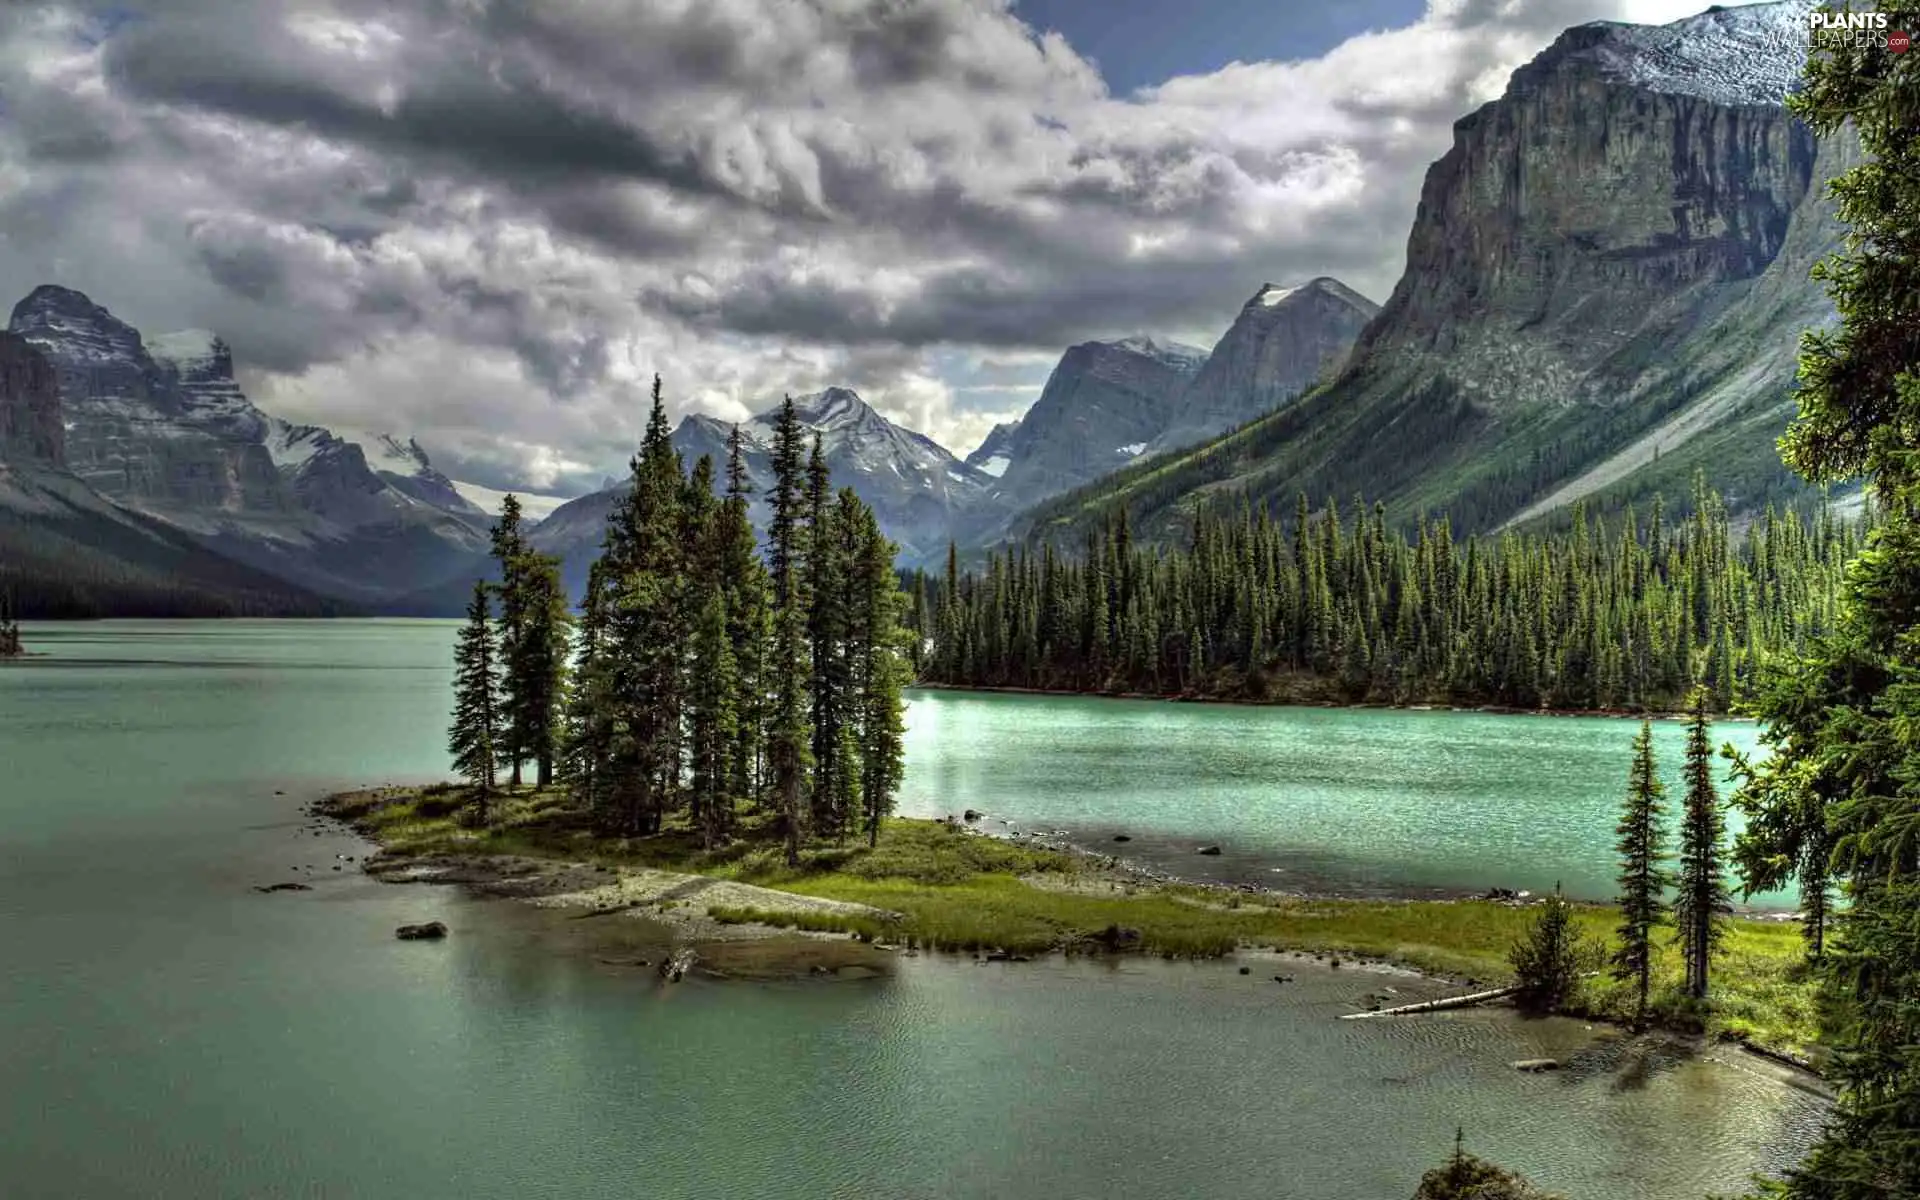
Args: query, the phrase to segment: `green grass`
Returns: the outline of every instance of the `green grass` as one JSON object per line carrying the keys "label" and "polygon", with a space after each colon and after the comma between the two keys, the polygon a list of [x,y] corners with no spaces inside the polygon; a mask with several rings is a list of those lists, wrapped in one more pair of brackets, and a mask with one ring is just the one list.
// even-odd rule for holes
{"label": "green grass", "polygon": [[[1532,916],[1526,909],[1479,901],[1334,901],[1258,897],[1191,887],[1135,884],[1097,871],[1083,858],[977,835],[936,822],[899,819],[886,821],[876,848],[861,841],[807,847],[797,868],[786,865],[782,849],[759,827],[723,850],[703,851],[690,830],[673,825],[654,838],[626,840],[597,839],[560,793],[527,791],[494,798],[491,827],[481,831],[462,822],[467,793],[446,786],[340,799],[332,809],[396,854],[479,853],[514,854],[706,874],[820,898],[856,902],[901,915],[893,920],[866,915],[776,913],[746,908],[712,910],[721,921],[766,923],[948,950],[1035,953],[1084,947],[1112,925],[1138,931],[1141,951],[1172,957],[1214,957],[1248,946],[1385,960],[1456,979],[1496,985],[1509,981],[1506,953]],[[1818,1041],[1814,988],[1801,964],[1800,935],[1794,924],[1730,921],[1722,955],[1716,961],[1713,1007],[1703,1014],[1670,987],[1655,998],[1654,1015],[1664,1024],[1745,1040],[1804,1056]],[[1603,976],[1585,981],[1580,1005],[1595,1018],[1624,1019],[1632,1014],[1627,988]],[[1609,943],[1617,916],[1608,906],[1580,906],[1576,924],[1596,945]],[[1658,974],[1669,982],[1680,977],[1679,954],[1663,942]]]}

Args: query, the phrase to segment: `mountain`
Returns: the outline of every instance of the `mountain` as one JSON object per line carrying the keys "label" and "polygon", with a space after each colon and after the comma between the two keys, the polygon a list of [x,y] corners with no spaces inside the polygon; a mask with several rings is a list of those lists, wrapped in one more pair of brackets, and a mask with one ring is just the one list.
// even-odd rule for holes
{"label": "mountain", "polygon": [[1124,503],[1148,536],[1181,530],[1198,504],[1242,499],[1290,511],[1294,496],[1383,499],[1402,517],[1445,510],[1460,531],[1543,517],[1581,496],[1606,510],[1657,493],[1684,502],[1687,477],[1699,467],[1738,510],[1802,492],[1779,464],[1773,442],[1790,415],[1796,342],[1801,329],[1832,320],[1832,309],[1806,269],[1838,239],[1824,184],[1858,154],[1849,136],[1821,145],[1783,106],[1808,52],[1807,0],[1719,9],[1659,28],[1600,22],[1571,29],[1512,78],[1503,96],[1456,123],[1453,148],[1429,170],[1409,240],[1406,272],[1335,378],[1309,395],[1237,431],[1046,503],[1019,519],[1020,531],[1062,537]]}
{"label": "mountain", "polygon": [[1175,400],[1201,371],[1208,354],[1196,348],[1139,335],[1112,342],[1092,341],[1067,349],[1031,409],[1013,427],[1001,426],[968,461],[997,480],[992,494],[1012,511],[1109,473],[1142,453],[1166,428]]}
{"label": "mountain", "polygon": [[965,464],[995,478],[1003,476],[1011,462],[1010,454],[1021,420],[996,424],[979,446],[964,459]]}
{"label": "mountain", "polygon": [[56,369],[32,343],[10,332],[0,332],[0,591],[17,611],[28,616],[145,615],[149,616],[318,615],[339,609],[278,579],[219,556],[164,523],[112,504],[66,469],[65,423]]}
{"label": "mountain", "polygon": [[1269,412],[1309,390],[1325,374],[1342,363],[1368,321],[1380,311],[1379,306],[1337,280],[1322,276],[1297,287],[1283,287],[1268,283],[1250,299],[1184,391],[1164,427],[1148,449],[1153,453],[1195,444]]}
{"label": "mountain", "polygon": [[[982,524],[1005,514],[992,499],[995,477],[963,462],[924,435],[899,427],[869,406],[851,389],[837,387],[794,399],[796,414],[810,439],[817,434],[835,487],[850,486],[873,509],[883,532],[899,546],[902,564],[930,563],[944,553],[950,536],[971,536]],[[588,563],[598,552],[608,515],[627,491],[624,483],[563,504],[528,535],[536,549],[562,557],[570,593],[578,594]],[[756,493],[749,513],[757,528],[764,529],[769,515],[765,501],[772,484],[771,453],[777,405],[740,424],[748,470]],[[717,478],[723,477],[732,425],[703,414],[684,418],[671,437],[690,467],[702,454],[714,457]]]}
{"label": "mountain", "polygon": [[65,432],[56,377],[51,364],[28,342],[12,333],[0,331],[0,460],[30,461],[60,468],[65,462]]}
{"label": "mountain", "polygon": [[64,415],[65,466],[83,483],[112,502],[174,526],[221,553],[312,590],[371,604],[446,577],[485,545],[485,517],[428,464],[416,445],[388,439],[349,440],[314,427],[290,425],[260,412],[237,386],[230,347],[209,332],[187,331],[148,338],[78,291],[49,285],[37,288],[15,307],[8,329],[43,354],[53,367]]}

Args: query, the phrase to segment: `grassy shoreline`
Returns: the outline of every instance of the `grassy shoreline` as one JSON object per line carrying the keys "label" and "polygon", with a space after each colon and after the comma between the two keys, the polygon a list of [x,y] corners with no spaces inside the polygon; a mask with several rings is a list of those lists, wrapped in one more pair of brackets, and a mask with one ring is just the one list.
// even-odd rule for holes
{"label": "grassy shoreline", "polygon": [[[1505,953],[1531,916],[1525,907],[1480,900],[1358,900],[1249,894],[1223,886],[1149,880],[1094,855],[1017,844],[935,820],[891,819],[873,850],[863,843],[813,845],[792,868],[770,838],[749,836],[721,850],[705,851],[687,829],[631,841],[596,838],[558,792],[523,791],[495,798],[493,825],[481,831],[462,821],[465,792],[449,785],[342,793],[320,807],[378,844],[385,863],[432,857],[481,860],[499,856],[585,864],[605,873],[672,871],[830,904],[786,906],[754,901],[710,904],[706,914],[723,925],[748,923],[835,934],[913,949],[1026,955],[1131,950],[1174,958],[1214,958],[1249,948],[1393,963],[1464,986],[1498,985],[1510,979]],[[1819,1054],[1813,985],[1800,965],[1800,931],[1790,923],[1731,920],[1710,1010],[1701,1010],[1671,991],[1659,997],[1654,1017],[1663,1027],[1739,1042],[1805,1067]],[[1589,980],[1577,1012],[1591,1019],[1616,1022],[1630,1014],[1626,989],[1604,977]],[[1583,934],[1607,941],[1617,917],[1610,906],[1581,905],[1575,917]],[[1661,978],[1679,979],[1677,950],[1661,946]]]}

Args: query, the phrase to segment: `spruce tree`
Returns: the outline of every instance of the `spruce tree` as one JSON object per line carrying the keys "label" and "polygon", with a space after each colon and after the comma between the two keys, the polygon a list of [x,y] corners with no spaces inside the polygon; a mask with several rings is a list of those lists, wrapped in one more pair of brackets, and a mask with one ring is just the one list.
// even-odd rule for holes
{"label": "spruce tree", "polygon": [[705,847],[711,849],[730,833],[733,825],[732,760],[737,744],[739,678],[729,637],[726,596],[718,587],[709,591],[692,640],[688,714],[690,761],[690,802]]}
{"label": "spruce tree", "polygon": [[728,621],[728,639],[738,679],[735,741],[729,757],[728,791],[735,798],[761,800],[765,781],[766,678],[770,651],[769,586],[766,568],[759,555],[749,513],[753,487],[749,477],[742,434],[736,425],[729,434],[726,495],[718,520],[716,555]]}
{"label": "spruce tree", "polygon": [[811,758],[808,702],[811,671],[806,635],[807,603],[800,563],[806,532],[805,438],[789,396],[776,417],[772,453],[773,484],[768,551],[773,606],[771,648],[764,691],[768,698],[767,737],[770,783],[782,824],[788,865],[797,865],[804,828],[807,772]]}
{"label": "spruce tree", "polygon": [[559,559],[524,549],[513,564],[514,592],[521,606],[520,629],[511,655],[506,658],[504,676],[505,712],[509,743],[536,764],[536,784],[544,788],[553,782],[555,762],[559,752],[572,619],[560,575]]}
{"label": "spruce tree", "polygon": [[1558,883],[1553,893],[1537,906],[1525,931],[1509,950],[1509,962],[1516,976],[1516,1002],[1527,1011],[1545,1013],[1555,1012],[1571,999],[1578,988],[1581,969],[1593,952],[1574,925],[1572,907],[1565,899]]}
{"label": "spruce tree", "polygon": [[612,661],[609,646],[609,619],[612,596],[606,581],[606,561],[598,558],[592,563],[582,603],[566,712],[562,767],[571,796],[603,829],[617,823],[611,808],[616,705],[611,691]]}
{"label": "spruce tree", "polygon": [[530,751],[523,739],[527,733],[526,726],[511,719],[511,714],[520,707],[517,701],[525,682],[514,677],[515,665],[525,663],[522,650],[528,613],[528,600],[521,573],[529,550],[522,532],[522,508],[516,496],[510,493],[504,497],[499,518],[490,531],[491,552],[500,577],[495,589],[500,605],[497,653],[505,674],[502,682],[509,719],[502,727],[499,751],[510,767],[510,785],[517,788],[522,783],[522,766]]}
{"label": "spruce tree", "polygon": [[449,748],[455,768],[474,789],[477,816],[484,825],[488,816],[488,799],[495,785],[497,739],[499,730],[499,679],[489,601],[489,590],[484,581],[476,581],[464,626],[458,638],[455,653],[455,689],[453,715],[449,733]]}
{"label": "spruce tree", "polygon": [[1723,918],[1730,908],[1724,865],[1724,820],[1715,783],[1706,694],[1703,688],[1694,693],[1687,737],[1685,774],[1686,788],[1679,838],[1679,864],[1675,905],[1676,931],[1686,969],[1685,987],[1690,996],[1703,999],[1708,995],[1711,960],[1723,933]]}
{"label": "spruce tree", "polygon": [[895,795],[904,775],[904,733],[902,691],[911,674],[910,634],[898,624],[903,600],[893,568],[895,548],[882,534],[871,511],[860,505],[855,515],[858,550],[852,564],[850,591],[855,615],[849,655],[856,665],[854,705],[857,711],[859,759],[859,816],[870,847],[876,844],[881,825],[893,810]]}
{"label": "spruce tree", "polygon": [[[1848,905],[1836,915],[1822,964],[1832,1058],[1827,1074],[1839,1090],[1835,1121],[1783,1190],[1798,1200],[1873,1200],[1920,1195],[1920,962],[1920,798],[1908,749],[1920,708],[1920,466],[1920,258],[1914,251],[1914,213],[1920,205],[1920,62],[1863,39],[1833,39],[1816,46],[1790,107],[1822,138],[1859,137],[1862,160],[1831,186],[1848,235],[1841,251],[1815,269],[1837,304],[1839,325],[1803,335],[1798,416],[1781,443],[1787,463],[1813,483],[1865,477],[1881,526],[1851,571],[1835,634],[1790,675],[1794,685],[1763,696],[1756,715],[1794,723],[1796,735],[1759,768],[1764,778],[1782,782],[1760,790],[1755,800],[1793,806],[1778,825],[1807,831],[1808,855],[1840,876]],[[1876,6],[1894,31],[1920,26],[1920,3],[1885,0]],[[1832,558],[1831,521],[1823,519],[1814,534],[1814,554]],[[1812,848],[1823,838],[1833,850],[1829,858]]]}
{"label": "spruce tree", "polygon": [[611,718],[620,732],[608,781],[611,831],[637,836],[657,832],[681,785],[685,664],[689,626],[687,609],[687,531],[683,517],[685,480],[681,458],[671,442],[658,377],[654,379],[648,427],[633,465],[632,489],[610,516],[601,584],[608,590],[608,693],[615,708]]}
{"label": "spruce tree", "polygon": [[1651,935],[1665,913],[1664,892],[1670,881],[1665,866],[1664,787],[1658,777],[1654,758],[1652,724],[1644,721],[1633,745],[1633,761],[1621,819],[1616,828],[1620,861],[1618,906],[1622,917],[1618,930],[1620,944],[1612,957],[1612,976],[1635,987],[1635,1023],[1644,1020],[1649,1000],[1654,949]]}

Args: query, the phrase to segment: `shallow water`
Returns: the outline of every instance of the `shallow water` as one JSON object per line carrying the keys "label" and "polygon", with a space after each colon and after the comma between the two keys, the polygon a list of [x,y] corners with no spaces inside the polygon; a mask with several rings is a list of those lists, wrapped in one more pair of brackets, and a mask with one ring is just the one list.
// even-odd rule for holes
{"label": "shallow water", "polygon": [[[440,775],[448,622],[34,625],[28,640],[49,656],[0,668],[0,1195],[41,1196],[1157,1196],[1365,1198],[1404,1196],[1464,1124],[1470,1143],[1578,1199],[1700,1196],[1797,1155],[1823,1108],[1764,1064],[1736,1057],[1621,1066],[1584,1026],[1476,1012],[1400,1022],[1333,1019],[1389,977],[1288,966],[1298,983],[1273,984],[1267,961],[1191,966],[1142,961],[976,966],[960,958],[905,959],[891,980],[664,986],[543,942],[524,913],[438,887],[378,885],[335,857],[365,851],[348,837],[305,833],[298,805],[328,787]],[[1097,758],[1085,744],[1049,776],[1032,741],[928,755],[961,734],[963,697],[915,698],[909,790],[919,806],[950,784],[993,791],[974,805],[1014,814],[1021,779],[1074,778]],[[1085,726],[1077,701],[1027,700],[1018,725]],[[441,918],[455,931],[441,944],[395,942],[396,923]],[[1176,758],[1214,743],[1188,723],[1146,758]],[[1570,1055],[1578,1069],[1540,1077],[1511,1071],[1511,1059]],[[252,886],[312,875],[315,891],[260,896]],[[1255,710],[1156,708],[1241,722]],[[1070,794],[1055,782],[1031,811],[1057,811]],[[1154,734],[1128,717],[1125,754]]]}

